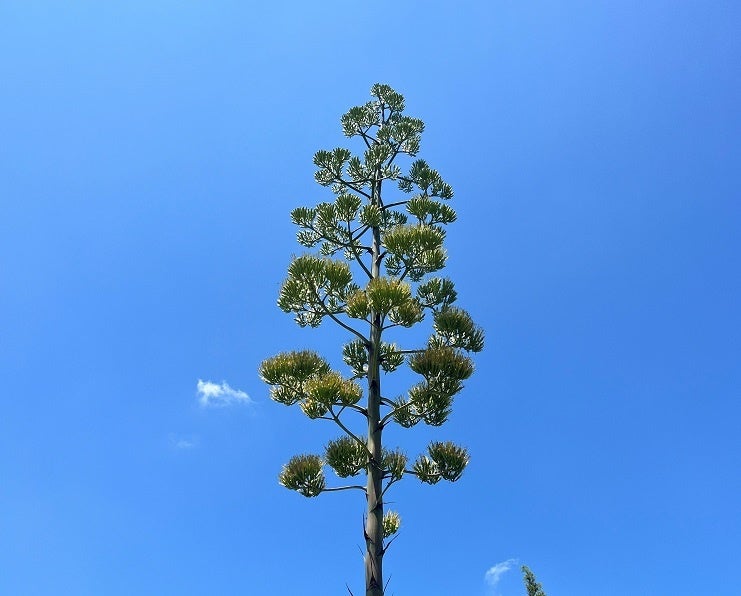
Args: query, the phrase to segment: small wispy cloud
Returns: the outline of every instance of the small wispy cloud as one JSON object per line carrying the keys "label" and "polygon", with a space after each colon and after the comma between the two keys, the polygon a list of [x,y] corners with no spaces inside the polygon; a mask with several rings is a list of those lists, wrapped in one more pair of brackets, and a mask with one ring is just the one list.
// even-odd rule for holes
{"label": "small wispy cloud", "polygon": [[171,447],[178,450],[188,450],[194,448],[198,445],[198,437],[187,437],[179,436],[175,434],[171,433],[168,438]]}
{"label": "small wispy cloud", "polygon": [[503,575],[518,563],[517,559],[508,559],[508,560],[497,563],[487,570],[484,577],[486,582],[493,588],[495,588]]}
{"label": "small wispy cloud", "polygon": [[246,392],[231,387],[225,382],[219,384],[209,381],[204,381],[199,379],[197,383],[197,390],[199,397],[199,403],[204,407],[222,407],[237,403],[243,403],[247,404],[253,402]]}

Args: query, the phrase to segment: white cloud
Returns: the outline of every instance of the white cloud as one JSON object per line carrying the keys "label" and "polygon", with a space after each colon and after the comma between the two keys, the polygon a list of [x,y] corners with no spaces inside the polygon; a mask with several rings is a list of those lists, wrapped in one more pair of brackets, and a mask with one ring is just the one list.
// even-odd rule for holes
{"label": "white cloud", "polygon": [[509,559],[494,565],[485,572],[485,580],[493,589],[497,585],[503,575],[513,567],[518,561],[515,559]]}
{"label": "white cloud", "polygon": [[168,437],[169,441],[171,447],[178,450],[186,450],[194,448],[198,445],[198,437],[187,437],[179,436],[171,432]]}
{"label": "white cloud", "polygon": [[208,381],[204,381],[199,379],[197,383],[197,390],[199,397],[199,403],[205,407],[221,407],[237,403],[251,403],[251,399],[246,392],[232,388],[225,382],[218,384]]}

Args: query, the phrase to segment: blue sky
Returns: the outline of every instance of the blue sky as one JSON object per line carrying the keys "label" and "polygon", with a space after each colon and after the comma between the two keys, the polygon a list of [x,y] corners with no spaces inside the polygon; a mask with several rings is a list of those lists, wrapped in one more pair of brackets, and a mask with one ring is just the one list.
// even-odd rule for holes
{"label": "blue sky", "polygon": [[313,182],[313,151],[344,144],[338,118],[348,107],[366,102],[371,83],[388,82],[407,97],[407,112],[428,124],[420,154],[453,185],[459,220],[449,229],[447,274],[455,280],[461,302],[487,332],[487,346],[446,427],[389,433],[389,441],[417,454],[431,437],[465,443],[473,459],[460,483],[430,487],[409,479],[390,494],[404,525],[385,562],[392,594],[516,596],[524,593],[517,566],[528,563],[551,596],[739,594],[740,461],[741,135],[741,8],[736,2],[650,1],[410,3],[167,1],[130,2],[3,0],[0,5],[0,358],[4,389],[0,422],[0,593],[26,595],[342,594],[346,584],[361,592],[361,497],[331,493],[309,501],[277,485],[279,468],[293,453],[318,450],[336,431],[271,401],[256,372],[261,360],[283,350],[310,346],[337,362],[340,334],[330,328],[300,329],[274,305],[290,256],[300,252],[288,215],[291,208],[328,199],[326,191]]}

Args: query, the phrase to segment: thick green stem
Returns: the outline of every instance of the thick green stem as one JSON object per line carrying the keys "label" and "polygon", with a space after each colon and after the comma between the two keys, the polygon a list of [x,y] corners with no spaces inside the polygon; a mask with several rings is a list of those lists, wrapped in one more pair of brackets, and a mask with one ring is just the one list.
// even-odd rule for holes
{"label": "thick green stem", "polygon": [[[367,513],[365,529],[366,552],[365,557],[366,596],[383,596],[383,509],[382,430],[380,408],[381,404],[380,365],[379,359],[381,342],[382,322],[380,313],[372,311],[368,360],[368,429],[367,446],[370,456],[368,469],[366,493],[367,497]],[[373,230],[371,275],[373,279],[380,277],[381,251],[380,229],[374,226]],[[373,186],[373,203],[380,204],[381,174],[380,169],[376,173],[376,179]]]}

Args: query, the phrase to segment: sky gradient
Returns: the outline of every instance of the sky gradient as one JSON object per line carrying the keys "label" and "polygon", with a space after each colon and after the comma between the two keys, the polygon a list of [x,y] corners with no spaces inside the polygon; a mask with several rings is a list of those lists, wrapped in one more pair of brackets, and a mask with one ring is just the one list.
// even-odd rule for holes
{"label": "sky gradient", "polygon": [[418,453],[430,438],[460,442],[471,451],[472,461],[459,483],[429,487],[409,478],[389,493],[404,524],[385,561],[390,594],[522,596],[519,564],[531,566],[549,596],[740,595],[741,470],[741,314],[741,109],[741,6],[736,2],[646,1],[354,3],[133,1],[129,2],[2,0],[0,10],[0,362],[4,386],[0,426],[0,594],[87,595],[339,594],[362,591],[362,496],[340,492],[308,500],[277,485],[279,468],[295,453],[319,451],[336,430],[273,402],[256,374],[260,361],[283,350],[313,348],[337,363],[343,335],[329,326],[302,330],[274,305],[291,256],[301,253],[288,212],[332,198],[313,181],[313,152],[347,145],[338,120],[349,107],[366,102],[373,82],[388,83],[407,97],[407,113],[427,122],[420,153],[454,187],[458,221],[449,227],[447,275],[455,281],[460,303],[486,331],[487,344],[447,426],[388,432],[388,442]]}

